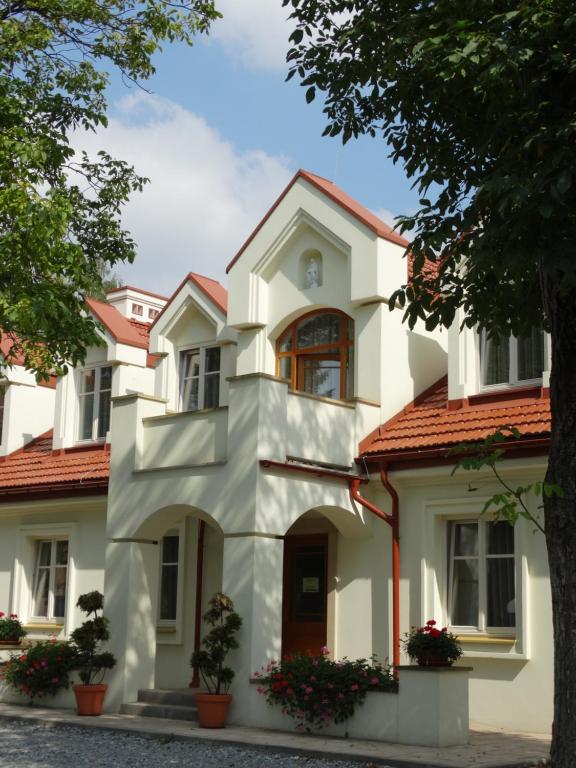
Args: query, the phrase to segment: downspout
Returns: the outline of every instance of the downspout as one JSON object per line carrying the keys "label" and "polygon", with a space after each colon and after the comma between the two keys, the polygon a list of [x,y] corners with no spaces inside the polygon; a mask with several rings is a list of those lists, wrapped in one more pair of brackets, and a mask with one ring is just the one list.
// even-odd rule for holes
{"label": "downspout", "polygon": [[[194,652],[200,651],[201,631],[202,601],[203,581],[204,536],[205,532],[205,521],[198,521],[198,528],[197,556],[196,569],[196,586],[195,609],[194,640]],[[189,685],[190,688],[198,688],[200,685],[199,671],[198,667],[194,667],[192,679]]]}
{"label": "downspout", "polygon": [[393,649],[393,667],[399,666],[400,660],[400,634],[399,611],[400,558],[399,539],[399,503],[398,494],[389,481],[386,468],[381,468],[380,473],[381,482],[392,499],[392,514],[387,513],[359,494],[359,487],[363,480],[359,478],[350,478],[349,485],[351,499],[357,502],[391,526],[392,532],[392,577]]}

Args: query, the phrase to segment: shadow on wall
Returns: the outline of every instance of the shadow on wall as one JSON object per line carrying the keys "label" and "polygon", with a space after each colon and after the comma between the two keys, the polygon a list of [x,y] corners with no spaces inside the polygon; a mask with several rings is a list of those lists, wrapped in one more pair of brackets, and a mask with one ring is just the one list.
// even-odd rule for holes
{"label": "shadow on wall", "polygon": [[408,362],[413,385],[412,397],[405,398],[407,403],[416,397],[447,373],[448,359],[447,351],[443,348],[439,342],[432,338],[424,336],[415,331],[406,331],[408,350]]}

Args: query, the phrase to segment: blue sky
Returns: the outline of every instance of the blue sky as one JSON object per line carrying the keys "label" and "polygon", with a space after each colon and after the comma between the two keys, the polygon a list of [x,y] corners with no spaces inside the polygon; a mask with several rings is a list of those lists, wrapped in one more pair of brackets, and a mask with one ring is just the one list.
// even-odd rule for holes
{"label": "blue sky", "polygon": [[292,27],[279,0],[220,0],[219,6],[225,17],[216,23],[209,38],[200,38],[195,46],[170,45],[156,58],[157,74],[145,84],[147,91],[123,85],[118,77],[113,77],[109,91],[111,125],[96,136],[82,137],[81,145],[91,151],[103,148],[135,165],[138,171],[152,179],[143,194],[134,197],[125,210],[124,222],[138,243],[139,254],[135,264],[122,266],[116,271],[124,282],[169,294],[188,271],[198,271],[225,282],[225,266],[298,168],[305,168],[332,180],[391,224],[392,216],[415,209],[418,200],[401,168],[393,165],[382,140],[362,138],[343,147],[340,140],[320,137],[325,124],[320,103],[305,104],[304,90],[295,81],[284,82],[287,69],[284,60]]}

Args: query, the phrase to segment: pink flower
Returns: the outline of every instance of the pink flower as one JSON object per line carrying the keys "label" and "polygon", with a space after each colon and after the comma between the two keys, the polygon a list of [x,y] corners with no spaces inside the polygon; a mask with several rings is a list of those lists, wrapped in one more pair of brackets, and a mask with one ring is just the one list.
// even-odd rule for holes
{"label": "pink flower", "polygon": [[320,650],[321,654],[324,656],[326,656],[330,654],[330,652],[327,646],[323,646]]}
{"label": "pink flower", "polygon": [[359,688],[358,684],[355,683],[351,685],[351,689],[352,691],[356,691],[360,689]]}
{"label": "pink flower", "polygon": [[0,618],[4,618],[5,617],[5,613],[1,611],[0,612]]}
{"label": "pink flower", "polygon": [[314,689],[312,687],[308,686],[304,688],[306,694],[310,694],[313,693]]}
{"label": "pink flower", "polygon": [[377,677],[372,677],[370,680],[371,685],[378,685],[379,683],[379,678]]}
{"label": "pink flower", "polygon": [[54,683],[58,683],[59,682],[59,678],[57,677],[53,677],[51,681]]}
{"label": "pink flower", "polygon": [[291,687],[287,688],[286,693],[289,695],[293,695],[294,691]]}

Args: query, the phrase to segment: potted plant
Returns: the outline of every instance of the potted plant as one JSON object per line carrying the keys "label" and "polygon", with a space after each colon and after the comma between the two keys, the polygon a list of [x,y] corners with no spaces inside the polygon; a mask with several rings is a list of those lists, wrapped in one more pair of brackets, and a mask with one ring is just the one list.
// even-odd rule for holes
{"label": "potted plant", "polygon": [[106,670],[113,668],[116,662],[114,656],[109,652],[99,650],[101,645],[110,638],[108,619],[99,613],[103,610],[103,595],[96,590],[78,597],[77,606],[89,617],[85,622],[71,633],[70,641],[73,652],[73,668],[78,670],[81,683],[73,685],[77,706],[77,714],[82,715],[100,715],[105,694],[108,686],[102,682]]}
{"label": "potted plant", "polygon": [[18,646],[20,643],[22,638],[27,634],[16,614],[13,613],[8,615],[1,611],[0,612],[0,646]]}
{"label": "potted plant", "polygon": [[404,640],[404,647],[411,660],[415,660],[419,666],[451,666],[462,654],[462,649],[455,635],[449,632],[446,627],[437,630],[435,620],[431,619],[422,627],[413,627]]}
{"label": "potted plant", "polygon": [[199,725],[206,728],[222,728],[225,724],[229,707],[232,697],[228,692],[235,673],[230,667],[223,665],[229,651],[238,648],[236,635],[242,624],[242,619],[234,610],[233,602],[229,597],[221,593],[216,593],[209,602],[209,608],[202,618],[211,628],[202,641],[202,649],[193,653],[191,657],[191,666],[198,669],[207,691],[196,693],[195,697],[198,709]]}

